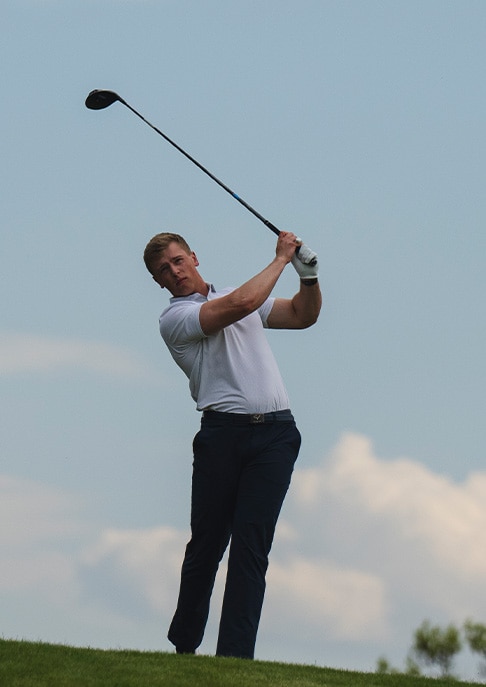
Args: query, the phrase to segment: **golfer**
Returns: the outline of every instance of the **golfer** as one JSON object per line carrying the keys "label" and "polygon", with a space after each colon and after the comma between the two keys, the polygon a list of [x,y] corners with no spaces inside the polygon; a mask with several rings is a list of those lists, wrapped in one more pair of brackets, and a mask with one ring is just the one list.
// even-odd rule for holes
{"label": "golfer", "polygon": [[[160,332],[172,356],[188,378],[191,394],[202,414],[201,426],[193,441],[193,468],[191,510],[191,537],[185,551],[177,607],[167,635],[178,653],[194,653],[203,639],[217,568],[231,540],[216,655],[253,659],[265,588],[265,577],[276,524],[299,450],[301,438],[290,409],[286,390],[263,328],[304,329],[316,323],[321,307],[321,295],[318,283],[317,256],[291,232],[280,232],[274,258],[262,271],[238,288],[218,290],[201,277],[197,257],[182,237],[171,233],[158,234],[147,244],[144,254],[145,264],[157,284],[171,293],[170,306],[160,315]],[[292,299],[273,298],[270,294],[288,263],[292,263],[300,278],[300,288]]]}

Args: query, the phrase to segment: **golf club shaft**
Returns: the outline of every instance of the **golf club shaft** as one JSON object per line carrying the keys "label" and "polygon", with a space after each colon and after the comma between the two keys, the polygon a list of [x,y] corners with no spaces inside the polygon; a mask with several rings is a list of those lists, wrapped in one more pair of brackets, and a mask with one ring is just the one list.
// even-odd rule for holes
{"label": "golf club shaft", "polygon": [[280,230],[245,201],[194,158],[144,117],[128,103],[118,96],[118,100],[161,136],[169,143],[193,163],[228,193],[262,222],[273,232],[277,235],[280,235]]}

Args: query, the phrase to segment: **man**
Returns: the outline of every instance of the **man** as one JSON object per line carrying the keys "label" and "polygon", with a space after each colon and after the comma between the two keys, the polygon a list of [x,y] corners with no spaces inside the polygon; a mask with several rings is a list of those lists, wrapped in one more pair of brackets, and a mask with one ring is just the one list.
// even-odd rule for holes
{"label": "man", "polygon": [[[256,638],[265,589],[265,577],[276,524],[300,447],[300,435],[290,411],[287,394],[263,328],[303,329],[316,323],[321,307],[321,295],[318,283],[317,256],[291,232],[281,232],[277,241],[275,257],[262,271],[238,288],[217,291],[200,276],[197,256],[180,235],[168,233],[158,234],[146,245],[144,261],[157,284],[171,293],[170,305],[160,316],[160,332],[175,361],[188,377],[191,394],[202,414],[201,427],[193,442],[194,453],[191,508],[191,538],[186,548],[177,607],[167,636],[179,653],[194,653],[203,639],[216,572],[227,546],[231,541],[216,655],[253,658]],[[271,293],[286,265],[291,262],[300,276],[300,289],[292,299],[271,298]]]}

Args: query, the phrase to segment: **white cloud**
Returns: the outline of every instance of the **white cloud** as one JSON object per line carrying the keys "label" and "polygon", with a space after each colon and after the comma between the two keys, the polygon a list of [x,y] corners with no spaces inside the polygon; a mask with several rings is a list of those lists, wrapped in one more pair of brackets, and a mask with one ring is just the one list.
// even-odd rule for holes
{"label": "white cloud", "polygon": [[[292,660],[303,654],[312,638],[326,636],[326,642],[353,642],[353,646],[368,647],[374,657],[387,651],[387,643],[400,641],[405,656],[413,630],[427,617],[434,621],[463,621],[469,614],[480,620],[486,618],[486,601],[483,582],[486,571],[486,474],[474,473],[460,484],[409,459],[384,460],[377,457],[368,438],[347,433],[317,466],[296,471],[278,530],[269,570],[267,596],[264,611],[264,633],[292,643]],[[4,552],[0,570],[0,591],[19,592],[35,607],[39,594],[68,609],[63,630],[68,642],[70,623],[85,622],[84,636],[100,636],[101,645],[130,644],[135,636],[143,648],[153,641],[149,628],[157,627],[161,639],[175,607],[182,559],[189,531],[163,525],[149,528],[129,529],[81,524],[82,504],[60,491],[23,480],[4,477],[0,481],[0,544]],[[215,588],[208,651],[212,651],[224,580],[223,565]],[[95,625],[102,616],[105,624],[97,635]]]}
{"label": "white cloud", "polygon": [[24,372],[43,371],[64,368],[80,368],[123,378],[151,378],[151,372],[145,364],[137,359],[133,353],[117,346],[101,342],[37,336],[12,333],[2,333],[0,337],[0,376],[12,375]]}
{"label": "white cloud", "polygon": [[480,545],[486,543],[486,474],[473,472],[463,484],[457,484],[447,477],[433,473],[424,466],[410,459],[381,460],[373,455],[370,441],[365,437],[349,434],[344,437],[334,451],[330,461],[325,461],[318,467],[298,473],[294,485],[294,499],[304,510],[320,510],[321,501],[330,497],[365,517],[373,525],[381,521],[403,545],[408,542],[426,546],[431,558],[453,570],[458,574],[480,579],[486,575],[486,547]]}
{"label": "white cloud", "polygon": [[270,607],[266,612],[278,619],[279,624],[285,621],[288,625],[305,623],[308,627],[312,625],[318,631],[325,630],[326,636],[341,640],[377,639],[385,637],[387,632],[385,595],[383,583],[378,577],[352,569],[345,569],[323,559],[311,560],[298,555],[292,555],[287,562],[272,561],[269,569],[267,603]]}
{"label": "white cloud", "polygon": [[99,566],[109,565],[109,572],[114,581],[122,579],[125,589],[130,587],[140,590],[146,601],[154,611],[168,613],[174,610],[175,595],[178,585],[183,552],[189,534],[171,527],[161,526],[148,529],[139,529],[119,530],[111,528],[101,532],[96,542],[86,549],[82,555],[83,565],[94,570]]}
{"label": "white cloud", "polygon": [[[464,483],[456,483],[447,477],[432,472],[418,462],[408,459],[382,460],[374,456],[370,440],[360,435],[348,434],[343,436],[328,458],[315,467],[296,472],[290,498],[292,521],[302,534],[311,531],[312,524],[321,523],[321,550],[324,545],[335,561],[377,574],[383,579],[397,606],[403,598],[411,598],[439,611],[465,615],[472,609],[486,613],[486,600],[482,591],[482,582],[486,573],[486,474],[472,473]],[[306,554],[311,555],[312,538],[305,537],[301,544]]]}
{"label": "white cloud", "polygon": [[74,596],[78,585],[75,558],[66,553],[70,548],[79,546],[86,533],[86,526],[79,518],[80,502],[70,494],[33,482],[0,475],[0,546],[2,553],[0,560],[0,591],[39,594],[59,604]]}

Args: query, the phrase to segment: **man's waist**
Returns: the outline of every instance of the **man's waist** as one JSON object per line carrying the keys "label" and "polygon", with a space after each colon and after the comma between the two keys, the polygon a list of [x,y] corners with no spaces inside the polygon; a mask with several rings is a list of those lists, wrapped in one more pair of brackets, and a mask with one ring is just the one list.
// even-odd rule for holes
{"label": "man's waist", "polygon": [[279,422],[293,422],[294,418],[290,410],[286,409],[264,413],[254,413],[248,414],[223,412],[208,410],[203,411],[201,422],[205,424],[230,424],[237,425],[260,424]]}

